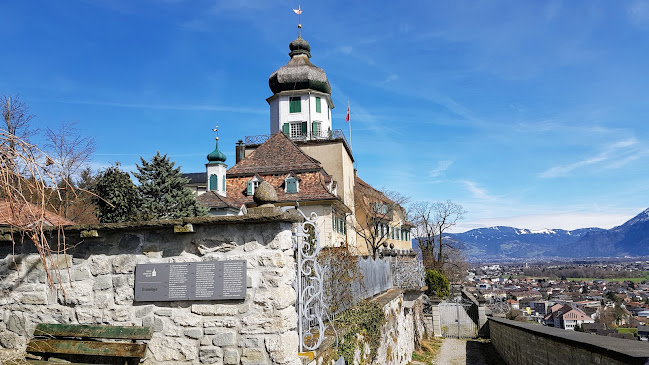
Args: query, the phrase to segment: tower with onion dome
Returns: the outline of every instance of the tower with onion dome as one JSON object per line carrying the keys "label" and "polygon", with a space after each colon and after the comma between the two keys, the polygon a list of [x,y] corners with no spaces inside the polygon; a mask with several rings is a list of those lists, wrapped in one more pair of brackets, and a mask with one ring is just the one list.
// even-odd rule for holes
{"label": "tower with onion dome", "polygon": [[301,37],[301,32],[297,38],[289,44],[291,58],[288,63],[273,73],[269,79],[269,87],[274,94],[266,100],[270,106],[270,133],[274,134],[281,130],[294,141],[330,138],[332,131],[331,111],[334,107],[331,97],[331,88],[324,70],[310,63],[311,51],[309,43]]}
{"label": "tower with onion dome", "polygon": [[[207,156],[208,163],[206,164],[207,182],[207,191],[213,191],[224,197],[226,196],[226,175],[227,165],[225,164],[226,156],[219,150],[218,145],[219,138],[217,134],[215,141],[215,149],[210,153]],[[218,126],[212,130],[216,133],[218,130]]]}

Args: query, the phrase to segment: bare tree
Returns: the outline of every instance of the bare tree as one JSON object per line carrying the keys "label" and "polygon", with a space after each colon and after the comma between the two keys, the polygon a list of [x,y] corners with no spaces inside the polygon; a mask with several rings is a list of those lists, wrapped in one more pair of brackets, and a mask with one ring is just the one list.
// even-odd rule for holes
{"label": "bare tree", "polygon": [[[61,122],[59,129],[47,128],[46,133],[47,142],[46,146],[54,163],[59,167],[58,174],[53,182],[59,188],[56,198],[61,197],[53,200],[57,213],[65,217],[74,220],[87,211],[92,204],[89,196],[82,197],[77,189],[71,190],[67,183],[74,183],[78,186],[86,176],[82,176],[82,172],[89,173],[88,165],[95,148],[94,138],[81,136],[75,122]],[[71,209],[74,204],[75,209]]]}
{"label": "bare tree", "polygon": [[17,139],[8,138],[3,141],[9,144],[9,148],[14,149],[18,140],[25,142],[36,132],[31,129],[29,123],[33,116],[29,112],[28,108],[20,99],[19,95],[2,95],[0,98],[0,111],[4,124],[2,128],[7,135],[10,136],[16,137]]}
{"label": "bare tree", "polygon": [[[53,237],[47,232],[49,227],[59,227],[70,223],[56,215],[50,213],[51,207],[50,198],[52,190],[49,184],[58,172],[58,165],[50,163],[51,159],[31,144],[0,128],[0,173],[0,194],[2,198],[0,202],[10,214],[3,217],[3,224],[10,227],[10,235],[14,244],[26,242],[32,242],[36,247],[42,261],[49,284],[53,286],[54,282],[52,275],[60,276],[58,269],[50,264],[52,254],[66,254],[65,238],[64,232],[59,229],[58,234],[52,235],[57,238],[50,242],[47,237]],[[68,183],[62,180],[61,185],[65,187],[73,187]],[[62,282],[59,277],[58,283]]]}
{"label": "bare tree", "polygon": [[457,248],[455,243],[448,239],[445,234],[448,229],[454,226],[466,213],[462,206],[449,200],[442,202],[421,202],[413,204],[410,208],[411,218],[410,218],[415,225],[415,233],[419,246],[422,251],[423,263],[426,268],[432,268],[440,270],[444,270],[444,265],[450,255],[446,249]]}
{"label": "bare tree", "polygon": [[355,214],[356,218],[352,223],[351,227],[364,242],[369,253],[376,257],[381,247],[387,244],[387,240],[390,236],[393,221],[402,217],[404,221],[407,215],[403,206],[407,203],[408,199],[399,193],[392,191],[382,191],[375,189],[357,177],[355,188],[354,198],[355,202]]}

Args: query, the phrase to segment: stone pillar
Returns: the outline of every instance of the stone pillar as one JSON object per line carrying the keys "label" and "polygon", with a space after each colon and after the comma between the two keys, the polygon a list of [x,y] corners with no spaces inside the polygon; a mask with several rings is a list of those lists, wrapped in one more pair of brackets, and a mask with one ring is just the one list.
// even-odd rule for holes
{"label": "stone pillar", "polygon": [[484,338],[489,337],[489,331],[487,322],[486,309],[486,300],[482,297],[477,301],[479,302],[478,309],[478,336]]}
{"label": "stone pillar", "polygon": [[436,337],[442,337],[441,324],[441,320],[439,306],[441,300],[437,298],[432,298],[431,301],[432,316],[431,317],[432,321],[432,325],[433,335]]}

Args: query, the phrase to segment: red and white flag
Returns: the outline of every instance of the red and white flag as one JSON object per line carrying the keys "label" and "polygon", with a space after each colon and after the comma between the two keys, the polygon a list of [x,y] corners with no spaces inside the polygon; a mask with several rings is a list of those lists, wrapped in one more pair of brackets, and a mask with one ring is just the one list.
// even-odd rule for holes
{"label": "red and white flag", "polygon": [[294,12],[299,15],[302,13],[300,6],[299,4],[298,9],[293,9]]}
{"label": "red and white flag", "polygon": [[349,122],[350,118],[350,108],[348,104],[348,108],[346,118],[346,122]]}

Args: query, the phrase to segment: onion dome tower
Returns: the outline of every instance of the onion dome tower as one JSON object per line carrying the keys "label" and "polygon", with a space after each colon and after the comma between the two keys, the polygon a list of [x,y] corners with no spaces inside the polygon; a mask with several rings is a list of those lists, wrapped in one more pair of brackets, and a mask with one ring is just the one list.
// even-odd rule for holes
{"label": "onion dome tower", "polygon": [[[215,149],[210,153],[207,156],[208,163],[206,164],[207,182],[207,191],[214,191],[220,195],[226,197],[226,174],[227,166],[225,163],[227,157],[219,150],[218,145],[219,137],[215,137],[216,143]],[[218,127],[212,130],[217,133]]]}
{"label": "onion dome tower", "polygon": [[[273,73],[269,78],[269,86],[274,95],[266,99],[270,106],[270,131],[272,135],[281,130],[293,140],[303,140],[325,138],[329,138],[332,129],[331,116],[331,111],[334,107],[331,97],[331,88],[324,70],[310,63],[311,53],[311,48],[308,42],[301,37],[300,31],[298,37],[289,44],[291,58],[288,63]],[[301,30],[301,24],[297,26]]]}

